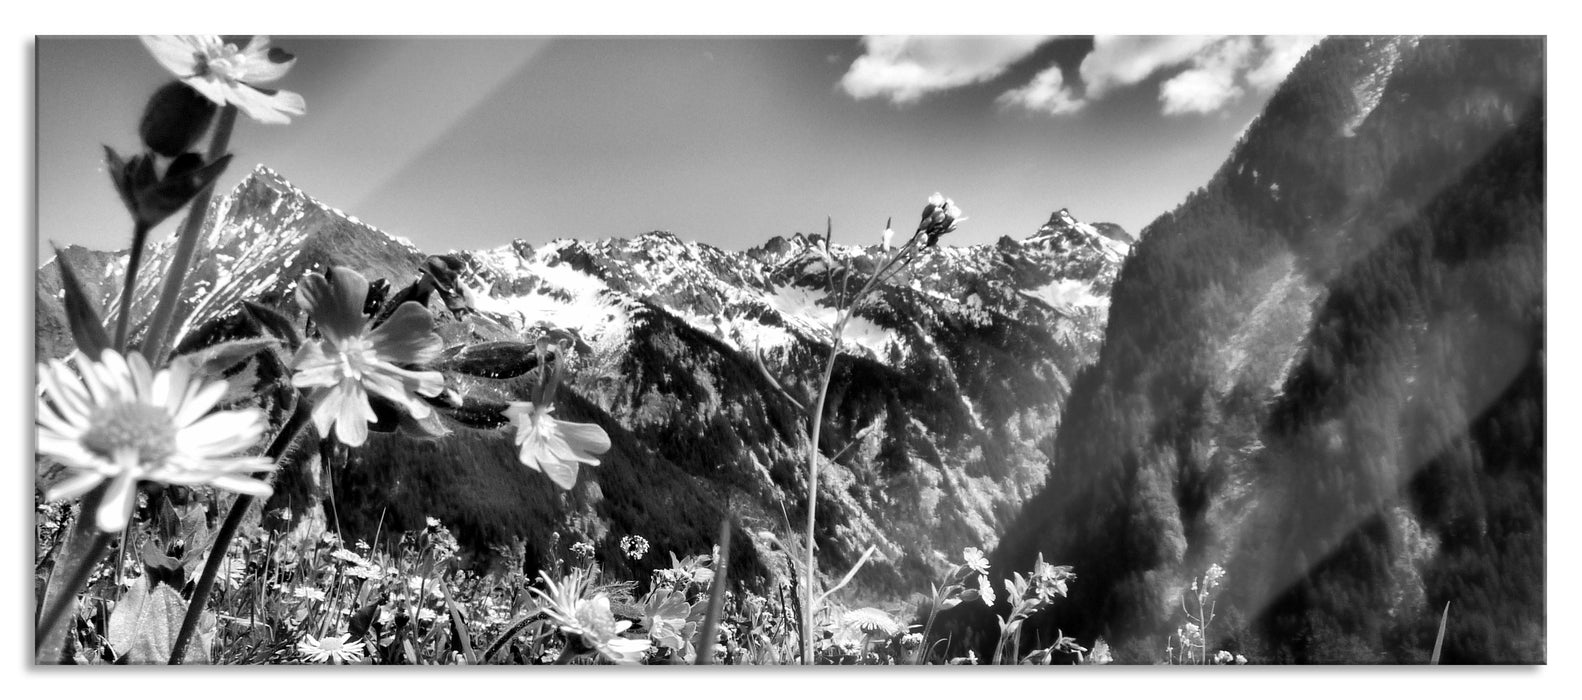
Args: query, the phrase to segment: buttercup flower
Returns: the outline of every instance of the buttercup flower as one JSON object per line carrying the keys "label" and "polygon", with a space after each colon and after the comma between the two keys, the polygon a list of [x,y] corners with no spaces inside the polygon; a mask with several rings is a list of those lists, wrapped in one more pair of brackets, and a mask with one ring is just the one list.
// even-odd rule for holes
{"label": "buttercup flower", "polygon": [[531,402],[512,402],[504,412],[516,429],[515,441],[519,448],[519,460],[530,469],[542,472],[561,488],[569,490],[575,486],[579,464],[599,465],[597,457],[612,448],[610,438],[602,428],[596,425],[560,421],[548,415],[553,409],[547,406],[536,406]]}
{"label": "buttercup flower", "polygon": [[205,485],[263,498],[273,493],[268,485],[247,475],[276,468],[272,461],[262,456],[234,456],[258,444],[268,422],[259,409],[210,412],[229,388],[224,381],[206,382],[192,378],[188,365],[181,360],[155,374],[141,355],[105,350],[98,361],[78,359],[79,376],[58,359],[38,366],[39,392],[36,415],[37,451],[54,459],[67,468],[69,475],[46,492],[46,500],[53,501],[80,497],[107,480],[111,481],[95,516],[98,529],[111,534],[125,529],[137,501],[137,482],[146,481],[185,486]]}
{"label": "buttercup flower", "polygon": [[316,638],[310,634],[306,634],[304,639],[298,642],[297,649],[309,662],[338,664],[343,663],[353,663],[362,659],[364,651],[364,643],[360,641],[349,642],[349,633],[333,637]]}
{"label": "buttercup flower", "polygon": [[270,48],[269,36],[254,36],[243,49],[225,42],[217,35],[185,35],[181,36],[142,36],[142,42],[160,64],[184,82],[218,105],[234,105],[242,112],[262,123],[288,124],[291,116],[305,115],[305,102],[298,93],[257,87],[285,76],[296,59],[285,51]]}
{"label": "buttercup flower", "polygon": [[365,443],[369,424],[377,419],[368,397],[370,392],[402,407],[418,420],[428,417],[432,409],[415,395],[436,396],[445,388],[441,372],[405,370],[397,364],[424,364],[437,358],[443,342],[433,329],[433,318],[427,308],[415,302],[402,303],[378,328],[367,330],[368,318],[363,314],[368,288],[367,279],[349,268],[334,267],[327,276],[316,273],[305,274],[297,289],[298,304],[309,312],[323,337],[303,344],[293,361],[293,386],[311,389],[312,419],[320,435],[328,438],[333,425],[335,437],[351,448]]}

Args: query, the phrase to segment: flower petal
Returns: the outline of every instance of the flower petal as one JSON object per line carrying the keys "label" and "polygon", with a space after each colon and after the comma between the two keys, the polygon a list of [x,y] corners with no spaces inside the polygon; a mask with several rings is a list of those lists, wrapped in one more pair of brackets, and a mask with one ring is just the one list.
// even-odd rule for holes
{"label": "flower petal", "polygon": [[298,285],[296,294],[299,306],[308,311],[321,332],[337,347],[347,339],[361,335],[366,319],[363,313],[368,287],[367,279],[350,268],[333,267],[328,276],[314,272],[306,273]]}
{"label": "flower petal", "polygon": [[213,409],[216,404],[227,392],[229,388],[227,381],[219,380],[201,386],[195,391],[189,391],[189,397],[184,400],[172,417],[172,421],[178,429],[190,426]]}
{"label": "flower petal", "polygon": [[52,502],[78,498],[92,489],[104,480],[104,476],[96,472],[78,470],[66,478],[50,487],[45,494],[45,501]]}
{"label": "flower petal", "polygon": [[178,451],[187,454],[209,457],[227,456],[256,445],[263,433],[266,423],[264,414],[256,409],[224,411],[209,415],[178,431],[175,438]]}
{"label": "flower petal", "polygon": [[199,56],[204,53],[202,44],[192,36],[162,35],[144,35],[139,37],[144,46],[162,66],[179,78],[186,78],[195,74]]}
{"label": "flower petal", "polygon": [[541,462],[541,471],[547,476],[558,486],[568,491],[574,488],[577,480],[578,469],[575,461],[569,462],[552,459]]}
{"label": "flower petal", "polygon": [[244,62],[244,76],[246,82],[254,85],[274,81],[285,75],[294,65],[295,57],[278,63],[270,59],[270,37],[266,35],[255,35],[242,51],[242,58]]}
{"label": "flower petal", "polygon": [[[336,385],[340,380],[340,361],[326,353],[327,341],[316,342],[310,341],[303,344],[292,361],[292,366],[296,371],[292,378],[292,385],[299,388],[324,387]],[[333,348],[327,349],[334,353]]]}
{"label": "flower petal", "polygon": [[443,348],[443,341],[434,331],[434,319],[429,309],[414,301],[403,302],[379,327],[369,333],[368,338],[379,358],[392,363],[421,364],[430,362],[438,357]]}
{"label": "flower petal", "polygon": [[280,90],[267,93],[245,83],[241,83],[228,90],[227,99],[241,111],[254,120],[267,124],[289,124],[292,116],[302,116],[305,112],[305,102],[301,95],[290,91]]}
{"label": "flower petal", "polygon": [[580,459],[591,464],[598,464],[596,458],[589,461],[587,456],[602,454],[610,450],[612,445],[609,436],[603,428],[595,424],[587,423],[574,423],[561,421],[559,425],[559,432],[573,450],[581,454]]}
{"label": "flower petal", "polygon": [[137,500],[136,477],[129,469],[114,477],[104,495],[96,515],[96,524],[101,531],[108,533],[118,533],[125,529],[130,519]]}
{"label": "flower petal", "polygon": [[348,382],[340,387],[345,398],[340,403],[340,410],[335,420],[335,435],[344,444],[350,447],[359,447],[366,441],[368,434],[368,423],[377,418],[362,387]]}

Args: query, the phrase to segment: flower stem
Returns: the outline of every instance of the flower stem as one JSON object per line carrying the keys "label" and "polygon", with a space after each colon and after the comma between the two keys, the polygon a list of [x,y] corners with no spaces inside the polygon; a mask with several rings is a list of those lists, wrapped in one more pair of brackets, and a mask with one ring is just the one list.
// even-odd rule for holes
{"label": "flower stem", "polygon": [[131,319],[136,276],[139,270],[147,236],[150,228],[140,220],[135,224],[121,299],[119,316],[113,345],[117,351],[124,354],[126,349],[130,317]]}
{"label": "flower stem", "polygon": [[[172,648],[168,663],[172,665],[182,664],[186,649],[196,628],[230,544],[245,514],[254,500],[253,495],[239,494],[218,533],[206,560],[204,569],[196,585],[181,626]],[[306,406],[306,398],[299,398],[289,418],[267,450],[266,455],[278,463],[286,453],[308,423],[310,411]]]}
{"label": "flower stem", "polygon": [[74,529],[67,544],[63,562],[69,573],[64,580],[57,581],[46,591],[44,611],[38,621],[35,634],[35,663],[59,663],[64,650],[66,630],[58,629],[67,612],[76,605],[78,592],[82,590],[93,570],[105,553],[112,538],[110,534],[99,531],[93,523],[93,513],[97,510],[106,487],[102,485],[83,497]]}
{"label": "flower stem", "polygon": [[833,344],[825,365],[820,383],[820,391],[814,407],[808,456],[809,467],[806,539],[806,584],[803,589],[804,607],[803,660],[808,666],[813,664],[813,641],[815,594],[817,575],[815,547],[815,522],[819,468],[818,457],[818,446],[824,409],[835,362],[839,354],[844,330],[850,311],[849,307],[833,328]]}
{"label": "flower stem", "polygon": [[[181,231],[161,295],[142,345],[143,353],[153,366],[158,367],[166,350],[165,344],[181,294],[183,283],[191,264],[201,230],[211,202],[214,187],[212,183],[194,199]],[[234,105],[226,105],[221,111],[212,136],[206,162],[212,162],[226,154],[238,111]]]}

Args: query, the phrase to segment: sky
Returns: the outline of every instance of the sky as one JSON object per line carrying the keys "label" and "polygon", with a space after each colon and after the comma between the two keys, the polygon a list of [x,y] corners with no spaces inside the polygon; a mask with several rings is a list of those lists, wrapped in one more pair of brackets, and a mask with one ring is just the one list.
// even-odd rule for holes
{"label": "sky", "polygon": [[[288,74],[268,86],[302,94],[307,113],[282,126],[240,119],[231,143],[235,159],[220,186],[233,187],[256,164],[265,164],[314,197],[432,252],[500,246],[518,238],[536,245],[561,237],[593,239],[661,230],[729,249],[746,249],[776,235],[824,231],[828,216],[837,242],[876,241],[888,217],[904,233],[936,190],[953,199],[968,217],[952,241],[960,245],[1029,236],[1060,207],[1082,220],[1114,222],[1135,233],[1207,181],[1280,80],[1316,38],[1291,36],[1045,37],[988,36],[424,38],[275,36],[272,43],[298,57]],[[50,255],[50,243],[117,250],[126,246],[130,226],[103,168],[102,144],[126,153],[138,149],[136,126],[148,94],[172,77],[134,37],[39,37],[36,43],[37,218],[40,262]],[[154,233],[169,236],[178,224],[174,217]]]}

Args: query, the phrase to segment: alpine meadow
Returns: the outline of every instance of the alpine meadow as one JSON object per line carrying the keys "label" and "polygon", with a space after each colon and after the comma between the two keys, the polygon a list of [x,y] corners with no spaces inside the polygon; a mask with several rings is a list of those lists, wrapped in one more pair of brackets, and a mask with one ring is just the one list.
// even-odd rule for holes
{"label": "alpine meadow", "polygon": [[[374,143],[422,123],[327,123],[351,113],[318,85],[362,70],[357,52],[435,51],[422,40],[195,36],[39,38],[40,259],[35,284],[34,664],[665,665],[1546,664],[1546,39],[1542,37],[860,37],[452,39],[451,49],[525,56],[477,98],[499,100],[503,122],[585,129],[531,142],[478,126],[495,108],[482,101],[364,195],[341,194],[371,151],[332,151],[334,139]],[[127,56],[154,89],[127,105],[65,81],[67,48]],[[659,75],[678,102],[645,102],[598,78],[595,54]],[[90,207],[64,216],[83,178],[110,203],[102,241],[53,222],[99,226]],[[849,185],[867,162],[923,157],[937,145],[936,169],[895,162],[895,182]],[[676,104],[734,104],[710,122]],[[1027,151],[1087,139],[1088,156]],[[814,105],[790,118],[769,93]],[[1203,171],[1180,166],[1188,144],[1203,150]],[[558,66],[581,82],[548,94]],[[96,150],[55,150],[57,131]],[[762,96],[729,80],[755,70]],[[707,76],[666,73],[684,57]],[[107,67],[82,81],[129,81]]]}

